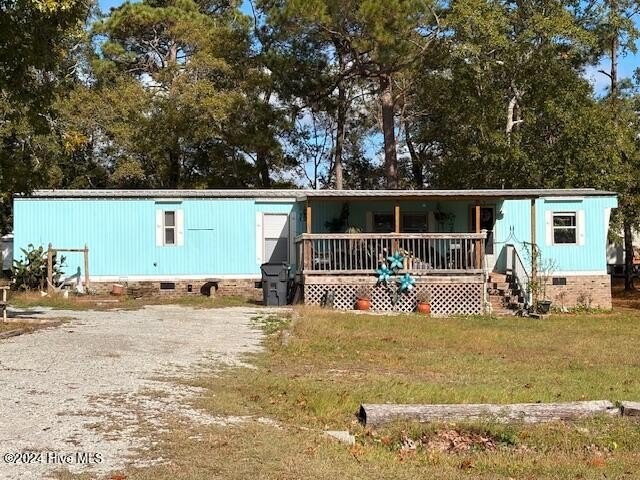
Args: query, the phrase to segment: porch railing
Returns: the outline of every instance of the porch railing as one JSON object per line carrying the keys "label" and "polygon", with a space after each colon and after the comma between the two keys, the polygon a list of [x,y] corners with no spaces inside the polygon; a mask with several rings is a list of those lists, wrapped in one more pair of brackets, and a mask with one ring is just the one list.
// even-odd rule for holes
{"label": "porch railing", "polygon": [[403,271],[418,275],[424,275],[444,273],[479,273],[483,271],[484,261],[484,245],[486,237],[486,230],[481,233],[446,233],[386,234],[372,233],[350,234],[301,234],[296,239],[296,245],[298,270],[308,274],[370,274],[382,264],[386,258],[398,250],[405,256]]}
{"label": "porch railing", "polygon": [[506,244],[506,273],[511,276],[512,280],[516,285],[524,300],[525,308],[531,305],[532,301],[529,285],[530,281],[530,275],[516,248],[513,244]]}

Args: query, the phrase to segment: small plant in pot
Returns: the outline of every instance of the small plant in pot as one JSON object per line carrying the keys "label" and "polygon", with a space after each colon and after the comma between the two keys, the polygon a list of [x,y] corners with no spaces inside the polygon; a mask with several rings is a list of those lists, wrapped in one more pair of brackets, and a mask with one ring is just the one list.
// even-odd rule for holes
{"label": "small plant in pot", "polygon": [[355,295],[356,299],[355,306],[356,310],[369,310],[371,307],[371,289],[367,287],[362,286],[358,288]]}
{"label": "small plant in pot", "polygon": [[416,312],[427,315],[431,314],[431,297],[430,292],[424,291],[417,294],[417,299]]}
{"label": "small plant in pot", "polygon": [[543,259],[539,248],[534,244],[529,252],[527,248],[527,253],[530,258],[532,272],[536,272],[530,280],[528,288],[533,302],[533,308],[536,313],[543,314],[549,313],[552,302],[547,296],[547,286],[551,281],[557,265],[554,259]]}

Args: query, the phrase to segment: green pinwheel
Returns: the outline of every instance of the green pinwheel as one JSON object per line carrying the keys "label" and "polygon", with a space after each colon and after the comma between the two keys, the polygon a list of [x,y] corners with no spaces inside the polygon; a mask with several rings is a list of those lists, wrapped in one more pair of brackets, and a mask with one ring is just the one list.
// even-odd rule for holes
{"label": "green pinwheel", "polygon": [[397,251],[391,256],[387,257],[387,261],[389,262],[389,268],[392,270],[398,270],[403,268],[404,264],[404,256],[398,251]]}
{"label": "green pinwheel", "polygon": [[406,273],[404,275],[396,280],[399,286],[399,291],[402,292],[409,291],[414,288],[415,284],[415,280],[410,274]]}
{"label": "green pinwheel", "polygon": [[376,273],[378,277],[378,283],[383,284],[387,284],[390,279],[392,272],[385,263],[376,270]]}

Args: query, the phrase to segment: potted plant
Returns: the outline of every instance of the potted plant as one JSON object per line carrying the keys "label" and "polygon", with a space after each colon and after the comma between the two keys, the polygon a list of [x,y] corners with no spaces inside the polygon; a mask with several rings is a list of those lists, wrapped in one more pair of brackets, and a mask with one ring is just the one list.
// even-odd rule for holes
{"label": "potted plant", "polygon": [[533,274],[529,282],[529,289],[531,296],[534,309],[536,313],[545,314],[549,312],[552,302],[547,296],[547,286],[553,275],[556,269],[556,262],[552,259],[543,259],[540,250],[536,245],[532,245],[531,252],[529,253]]}
{"label": "potted plant", "polygon": [[355,296],[356,298],[355,308],[358,310],[363,310],[365,311],[371,309],[371,289],[364,286],[362,286],[357,289]]}
{"label": "potted plant", "polygon": [[427,315],[431,314],[431,296],[428,291],[424,291],[417,294],[417,299],[416,312]]}

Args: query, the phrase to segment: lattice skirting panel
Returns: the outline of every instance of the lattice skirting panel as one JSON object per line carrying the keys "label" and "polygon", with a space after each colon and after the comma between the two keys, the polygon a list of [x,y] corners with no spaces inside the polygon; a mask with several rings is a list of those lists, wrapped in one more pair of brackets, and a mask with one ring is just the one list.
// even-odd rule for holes
{"label": "lattice skirting panel", "polygon": [[[417,303],[416,295],[427,290],[431,296],[431,306],[432,314],[438,316],[483,314],[483,291],[485,286],[481,279],[474,278],[470,279],[462,278],[458,281],[449,278],[442,282],[432,281],[423,282],[420,279],[412,291],[399,295],[398,302],[394,304],[392,295],[386,286],[371,284],[372,300],[372,311],[387,311],[410,312],[414,311]],[[314,279],[312,283],[304,282],[304,303],[310,305],[322,305],[329,291],[332,295],[334,308],[344,310],[353,310],[356,301],[355,294],[358,288],[368,282],[347,277],[338,283],[334,278],[324,284],[321,279]]]}

